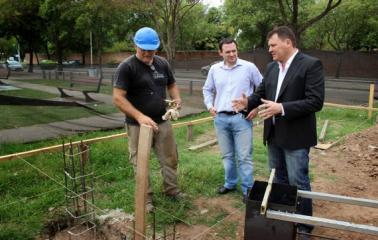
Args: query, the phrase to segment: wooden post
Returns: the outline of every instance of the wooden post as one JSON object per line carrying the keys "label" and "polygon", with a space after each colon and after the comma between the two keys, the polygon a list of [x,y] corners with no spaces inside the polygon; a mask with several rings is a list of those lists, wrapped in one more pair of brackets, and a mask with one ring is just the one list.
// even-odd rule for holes
{"label": "wooden post", "polygon": [[369,100],[368,105],[369,108],[368,113],[368,119],[371,119],[372,115],[374,100],[374,84],[370,84]]}
{"label": "wooden post", "polygon": [[271,171],[270,177],[266,189],[262,202],[260,210],[260,214],[265,216],[268,205],[268,202],[272,187],[273,182],[275,175],[275,169],[274,167]]}
{"label": "wooden post", "polygon": [[146,204],[148,181],[148,164],[150,155],[153,133],[152,127],[145,125],[141,125],[139,135],[137,155],[137,166],[136,177],[135,200],[135,236],[135,240],[142,240],[146,239]]}
{"label": "wooden post", "polygon": [[325,120],[324,124],[319,137],[319,141],[322,143],[324,143],[324,140],[328,124],[329,120]]}
{"label": "wooden post", "polygon": [[193,126],[192,124],[188,124],[187,127],[187,141],[191,141],[193,137]]}

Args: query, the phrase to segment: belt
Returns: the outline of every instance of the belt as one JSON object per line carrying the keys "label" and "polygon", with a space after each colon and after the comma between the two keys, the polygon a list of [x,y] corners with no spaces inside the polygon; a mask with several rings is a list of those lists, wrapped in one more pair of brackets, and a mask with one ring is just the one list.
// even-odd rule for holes
{"label": "belt", "polygon": [[236,115],[240,113],[244,115],[248,114],[244,111],[240,112],[230,111],[221,111],[219,112],[218,113],[218,114],[223,113],[221,114],[232,115]]}

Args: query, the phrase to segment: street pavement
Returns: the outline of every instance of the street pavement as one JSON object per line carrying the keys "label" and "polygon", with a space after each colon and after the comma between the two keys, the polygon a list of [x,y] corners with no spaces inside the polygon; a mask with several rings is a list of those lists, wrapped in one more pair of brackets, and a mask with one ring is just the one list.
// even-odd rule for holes
{"label": "street pavement", "polygon": [[[94,116],[90,117],[46,124],[42,124],[14,129],[0,130],[0,143],[25,143],[75,134],[81,132],[122,128],[124,127],[124,116],[120,112],[115,114]],[[370,82],[359,79],[326,79],[326,91],[325,102],[354,105],[367,105],[369,92],[368,87]],[[184,91],[188,92],[191,80],[194,92],[194,96],[190,96],[184,100],[184,105],[180,115],[185,116],[202,112],[206,110],[203,104],[201,89],[206,77],[201,75],[199,71],[178,69],[175,74],[180,88]],[[12,74],[10,80],[1,80],[16,87],[34,89],[60,95],[57,88],[17,81],[11,79],[41,79],[41,72],[31,73],[21,72]],[[112,104],[112,99],[110,95],[90,93],[90,95],[97,100],[106,104]],[[68,92],[77,99],[84,99],[81,92]],[[110,84],[110,78],[106,75],[104,82]],[[115,70],[107,69],[111,74]],[[59,99],[58,100],[64,101],[67,99]]]}

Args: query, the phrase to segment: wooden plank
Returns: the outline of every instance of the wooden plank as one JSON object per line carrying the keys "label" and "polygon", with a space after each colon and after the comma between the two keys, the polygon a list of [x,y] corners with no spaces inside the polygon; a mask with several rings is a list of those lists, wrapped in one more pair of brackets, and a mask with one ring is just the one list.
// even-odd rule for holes
{"label": "wooden plank", "polygon": [[318,143],[318,144],[314,146],[314,148],[322,150],[326,150],[330,148],[330,147],[334,145],[331,143]]}
{"label": "wooden plank", "polygon": [[213,121],[214,118],[212,117],[207,117],[205,118],[199,119],[191,121],[176,123],[171,126],[174,128],[178,128],[183,126],[192,125],[200,124],[205,122],[212,121]]}
{"label": "wooden plank", "polygon": [[189,147],[188,150],[195,151],[193,150],[197,150],[204,147],[216,144],[217,143],[217,139],[212,139],[214,140],[210,140],[201,144]]}
{"label": "wooden plank", "polygon": [[148,181],[148,163],[149,161],[153,135],[153,131],[151,127],[146,125],[141,125],[139,135],[137,155],[136,185],[135,190],[135,240],[142,240],[146,239],[146,224],[147,220],[146,213],[146,204]]}
{"label": "wooden plank", "polygon": [[[58,144],[53,146],[36,149],[35,149],[28,151],[11,154],[2,156],[0,156],[0,162],[2,161],[11,160],[37,155],[43,153],[53,152],[62,151],[62,144]],[[127,133],[119,133],[121,134],[116,134],[102,137],[94,138],[81,141],[77,141],[72,143],[73,146],[80,145],[81,143],[88,144],[92,144],[98,142],[114,139],[122,137],[127,137]],[[69,146],[69,143],[66,143],[65,146]]]}
{"label": "wooden plank", "polygon": [[369,93],[368,106],[369,107],[368,114],[368,119],[371,119],[372,117],[372,111],[371,109],[373,108],[374,100],[374,84],[370,84],[370,89]]}
{"label": "wooden plank", "polygon": [[350,109],[361,110],[365,110],[378,111],[378,108],[358,106],[352,105],[347,105],[331,103],[324,103],[324,106],[334,107],[341,108]]}
{"label": "wooden plank", "polygon": [[325,121],[322,128],[319,138],[319,140],[322,144],[324,141],[325,135],[328,125],[329,120],[325,120]]}
{"label": "wooden plank", "polygon": [[[56,145],[37,149],[33,149],[33,150],[16,153],[0,156],[0,162],[9,160],[13,160],[26,157],[37,155],[42,153],[55,152],[62,151],[62,144],[58,144],[60,145]],[[121,134],[116,134],[107,136],[84,140],[83,141],[84,144],[90,144],[98,142],[110,140],[119,138],[123,137],[127,137],[127,133],[119,133]],[[178,128],[184,126],[201,124],[205,122],[212,121],[214,117],[207,117],[205,118],[199,119],[191,121],[172,124],[173,129],[174,128]],[[73,145],[77,145],[81,143],[81,141],[77,141],[72,143]],[[64,145],[68,147],[68,144]]]}

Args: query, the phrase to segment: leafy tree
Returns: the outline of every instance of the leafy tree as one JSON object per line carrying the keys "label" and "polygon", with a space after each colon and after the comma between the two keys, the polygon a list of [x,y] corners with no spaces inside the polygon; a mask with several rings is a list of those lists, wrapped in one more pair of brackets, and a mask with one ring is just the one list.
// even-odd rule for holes
{"label": "leafy tree", "polygon": [[[216,50],[220,39],[229,35],[226,30],[223,19],[223,13],[219,8],[214,8],[206,9],[202,4],[198,4],[192,9],[182,21],[182,25],[180,29],[179,48],[183,50],[187,49],[204,50]],[[192,23],[195,18],[195,24]]]}
{"label": "leafy tree", "polygon": [[[333,11],[316,25],[309,30],[308,36],[306,42],[307,46],[341,51],[346,50],[366,50],[371,51],[378,46],[378,18],[375,13],[378,11],[378,5],[374,4],[375,0],[367,0],[363,1],[355,0],[349,0]],[[323,43],[317,46],[317,43]]]}
{"label": "leafy tree", "polygon": [[128,3],[131,8],[135,8],[140,12],[144,11],[148,17],[149,16],[152,21],[154,26],[158,32],[161,38],[162,46],[166,53],[167,59],[170,63],[173,68],[174,68],[175,55],[176,51],[176,42],[179,35],[182,22],[184,18],[192,8],[200,2],[200,0],[148,0],[144,1],[134,0],[124,0],[123,2],[127,4]]}
{"label": "leafy tree", "polygon": [[75,13],[72,10],[78,7],[79,2],[72,0],[63,1],[57,0],[45,0],[42,4],[39,12],[41,16],[46,22],[45,40],[52,42],[56,57],[58,62],[59,70],[62,70],[62,65],[64,54],[64,50],[68,48],[77,35],[73,26],[75,26],[75,20],[76,16],[71,13]]}
{"label": "leafy tree", "polygon": [[228,30],[232,36],[238,40],[240,50],[241,49],[250,49],[255,47],[260,48],[264,47],[266,44],[266,36],[273,26],[278,22],[276,4],[276,0],[256,0],[252,1],[234,0],[226,0],[224,5],[226,22],[228,26]]}
{"label": "leafy tree", "polygon": [[[305,0],[301,1],[301,5],[299,0],[294,0],[288,1],[278,0],[278,8],[280,15],[280,20],[283,24],[288,26],[292,28],[296,36],[298,44],[299,42],[300,44],[301,36],[306,30],[308,28],[323,18],[334,9],[339,6],[342,0],[317,0],[319,1],[311,0]],[[311,6],[315,4],[319,4],[323,2],[325,3],[323,8],[317,12],[311,11]]]}
{"label": "leafy tree", "polygon": [[15,37],[21,48],[21,55],[23,56],[25,52],[29,52],[30,59],[29,60],[29,66],[28,71],[33,73],[33,53],[37,51],[40,47],[42,42],[41,38],[44,27],[44,23],[42,18],[38,15],[40,4],[40,0],[0,0],[0,30],[4,36]]}

